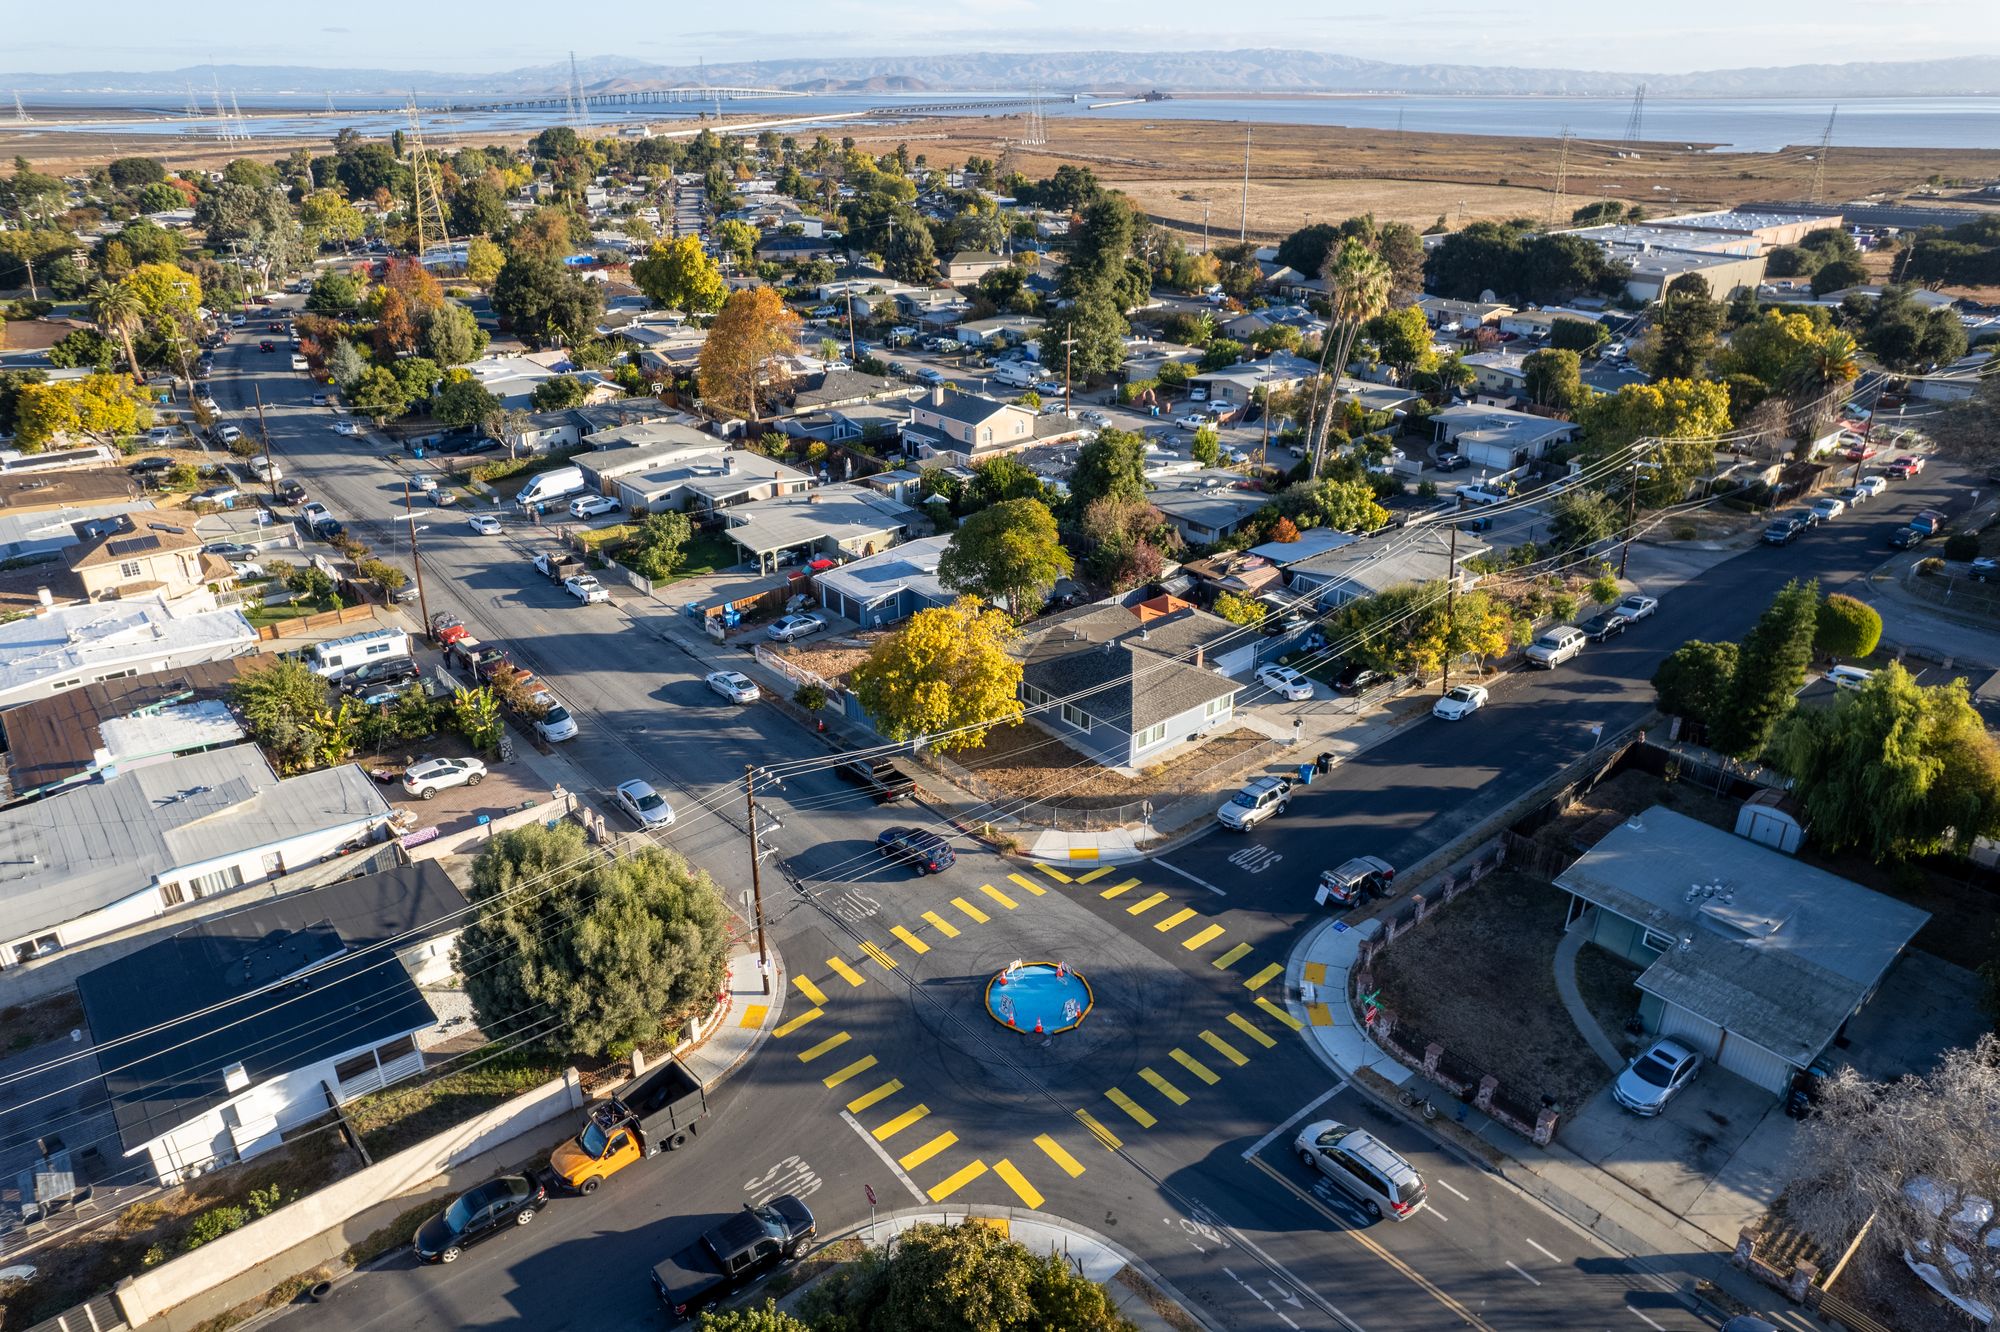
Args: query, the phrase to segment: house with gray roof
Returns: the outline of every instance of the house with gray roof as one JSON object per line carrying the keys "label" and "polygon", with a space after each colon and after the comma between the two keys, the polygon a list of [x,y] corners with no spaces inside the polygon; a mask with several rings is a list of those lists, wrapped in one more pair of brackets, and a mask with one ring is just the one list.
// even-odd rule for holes
{"label": "house with gray roof", "polygon": [[238,744],[119,772],[0,812],[0,861],[11,867],[0,881],[0,967],[12,966],[208,898],[315,864],[351,843],[373,842],[391,812],[375,784],[357,765],[346,764],[280,780],[256,747]]}
{"label": "house with gray roof", "polygon": [[1500,407],[1460,403],[1437,412],[1429,419],[1437,442],[1454,446],[1459,454],[1475,466],[1505,472],[1546,456],[1551,448],[1575,439],[1579,428],[1573,423]]}
{"label": "house with gray roof", "polygon": [[964,393],[940,386],[910,404],[910,419],[903,432],[906,447],[920,458],[932,458],[968,466],[989,457],[1009,453],[1036,443],[1037,415],[1030,409],[979,394]]}
{"label": "house with gray roof", "polygon": [[1657,806],[1621,824],[1554,880],[1571,898],[1568,927],[1587,932],[1590,941],[1646,968],[1637,979],[1640,1017],[1650,1031],[1676,1038],[1714,1063],[1776,1093],[1831,1046],[1847,1022],[1863,1007],[1927,919],[1928,913],[1706,823]]}
{"label": "house with gray roof", "polygon": [[1400,586],[1441,582],[1449,575],[1463,591],[1477,582],[1478,575],[1466,567],[1467,562],[1486,553],[1490,547],[1461,532],[1456,534],[1436,524],[1385,530],[1317,553],[1287,565],[1287,589],[1297,597],[1313,593],[1315,604],[1325,611]]}
{"label": "house with gray roof", "polygon": [[1175,598],[1163,596],[1131,606],[1102,602],[1039,620],[1019,647],[1023,665],[1022,697],[1030,721],[1106,767],[1135,772],[1232,725],[1241,676],[1255,666],[1256,638],[1231,623]]}
{"label": "house with gray roof", "polygon": [[822,607],[856,622],[862,629],[891,625],[925,609],[950,605],[957,597],[939,581],[936,570],[950,538],[948,534],[920,538],[820,573],[815,579]]}
{"label": "house with gray roof", "polygon": [[1146,500],[1155,506],[1187,543],[1207,546],[1235,533],[1249,518],[1271,501],[1272,496],[1240,474],[1223,469],[1204,469],[1151,476]]}
{"label": "house with gray roof", "polygon": [[858,484],[840,483],[778,498],[742,504],[720,511],[730,526],[723,532],[766,572],[780,564],[821,555],[871,555],[889,548],[908,535],[919,518],[917,510]]}
{"label": "house with gray roof", "polygon": [[0,626],[0,707],[50,696],[81,685],[234,657],[254,651],[260,639],[240,610],[216,607],[214,597],[204,591],[173,599],[158,594],[126,600],[61,606]]}

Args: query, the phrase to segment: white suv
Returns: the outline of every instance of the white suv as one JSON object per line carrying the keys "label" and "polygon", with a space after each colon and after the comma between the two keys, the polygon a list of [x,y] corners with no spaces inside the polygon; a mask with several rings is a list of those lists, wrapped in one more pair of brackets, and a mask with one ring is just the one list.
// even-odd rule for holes
{"label": "white suv", "polygon": [[1281,812],[1288,806],[1291,786],[1284,778],[1264,777],[1250,782],[1218,810],[1218,820],[1226,827],[1240,831],[1248,831],[1260,823]]}
{"label": "white suv", "polygon": [[483,762],[475,758],[437,758],[414,765],[406,771],[402,786],[407,794],[426,800],[432,799],[438,791],[459,785],[476,786],[486,777],[487,769]]}
{"label": "white suv", "polygon": [[1579,654],[1587,642],[1587,637],[1581,629],[1568,625],[1560,625],[1551,628],[1537,637],[1524,653],[1528,664],[1551,670]]}

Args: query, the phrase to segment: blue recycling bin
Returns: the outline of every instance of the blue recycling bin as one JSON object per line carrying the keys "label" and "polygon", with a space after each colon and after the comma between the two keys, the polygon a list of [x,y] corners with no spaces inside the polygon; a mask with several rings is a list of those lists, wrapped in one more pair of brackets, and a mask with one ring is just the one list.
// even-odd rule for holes
{"label": "blue recycling bin", "polygon": [[1309,785],[1313,780],[1315,773],[1314,765],[1309,763],[1300,763],[1297,768],[1297,781],[1303,785]]}

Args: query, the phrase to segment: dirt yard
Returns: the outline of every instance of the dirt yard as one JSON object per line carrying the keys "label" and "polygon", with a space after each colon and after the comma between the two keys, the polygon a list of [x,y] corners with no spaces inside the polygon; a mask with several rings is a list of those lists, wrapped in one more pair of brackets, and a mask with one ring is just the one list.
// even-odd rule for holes
{"label": "dirt yard", "polygon": [[1577,1108],[1612,1076],[1565,1014],[1555,983],[1553,961],[1565,913],[1566,896],[1547,882],[1508,869],[1488,877],[1378,956],[1373,969],[1382,1004],[1429,1039],[1495,1077],[1513,1100],[1532,1105],[1543,1095],[1560,1107]]}
{"label": "dirt yard", "polygon": [[[1550,196],[1542,189],[1513,186],[1428,182],[1386,178],[1253,180],[1248,191],[1248,231],[1253,235],[1281,236],[1309,223],[1371,213],[1380,221],[1402,221],[1424,230],[1442,216],[1452,228],[1474,221],[1546,216]],[[1105,183],[1129,195],[1148,215],[1188,233],[1201,233],[1206,203],[1209,233],[1216,245],[1234,241],[1244,209],[1241,175],[1234,177],[1153,180],[1113,177]]]}
{"label": "dirt yard", "polygon": [[991,730],[982,749],[950,756],[985,781],[1022,799],[1054,801],[1081,809],[1104,808],[1146,799],[1163,803],[1228,784],[1267,750],[1276,752],[1274,741],[1245,728],[1211,738],[1197,749],[1129,778],[1105,768],[1031,724],[1023,724]]}

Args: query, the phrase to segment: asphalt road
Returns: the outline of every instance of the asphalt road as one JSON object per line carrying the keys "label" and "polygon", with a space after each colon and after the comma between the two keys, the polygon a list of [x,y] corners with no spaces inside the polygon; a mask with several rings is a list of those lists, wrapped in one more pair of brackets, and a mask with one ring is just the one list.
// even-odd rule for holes
{"label": "asphalt road", "polygon": [[[1304,790],[1288,814],[1247,836],[1210,835],[1151,863],[1066,882],[961,842],[957,867],[931,878],[879,863],[871,840],[887,821],[938,822],[923,808],[882,811],[823,772],[796,777],[767,799],[778,819],[765,887],[773,935],[795,976],[778,1036],[715,1098],[716,1120],[688,1150],[635,1167],[589,1200],[558,1200],[530,1230],[493,1240],[448,1269],[415,1270],[404,1257],[349,1281],[309,1316],[330,1327],[633,1327],[657,1318],[645,1271],[724,1213],[778,1190],[803,1194],[828,1232],[867,1218],[866,1184],[888,1208],[938,1200],[1040,1206],[1105,1232],[1151,1262],[1223,1328],[1702,1328],[1662,1284],[1511,1191],[1464,1167],[1336,1081],[1289,1029],[1274,969],[1311,915],[1310,888],[1320,867],[1365,851],[1408,865],[1588,749],[1592,721],[1611,732],[1646,713],[1654,665],[1682,639],[1738,637],[1789,577],[1842,587],[1879,561],[1889,515],[1947,502],[1964,487],[1939,469],[1788,548],[1750,550],[1672,594],[1652,619],[1557,670],[1504,681],[1486,710],[1455,726],[1426,720]],[[701,666],[648,631],[649,601],[581,608],[528,568],[531,534],[478,537],[449,511],[421,516],[427,598],[462,613],[480,636],[505,641],[573,705],[584,731],[565,751],[601,790],[635,774],[665,788],[683,816],[666,840],[712,872],[733,897],[747,887],[746,843],[733,797],[710,816],[694,803],[759,764],[818,755],[813,739],[768,708],[732,709],[700,685]],[[331,413],[308,406],[312,386],[240,336],[217,358],[216,393],[226,411],[262,388],[276,456],[378,552],[393,555],[404,473],[420,465],[331,431]],[[1431,1184],[1431,1207],[1408,1222],[1368,1224],[1290,1155],[1291,1134],[1321,1116],[1371,1127],[1410,1158]],[[1097,1005],[1078,1031],[1048,1042],[1000,1028],[982,1006],[986,981],[1012,958],[1065,959],[1092,981]]]}

